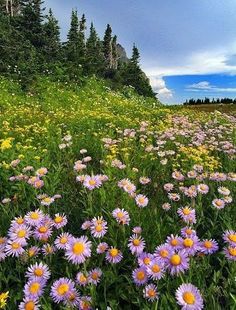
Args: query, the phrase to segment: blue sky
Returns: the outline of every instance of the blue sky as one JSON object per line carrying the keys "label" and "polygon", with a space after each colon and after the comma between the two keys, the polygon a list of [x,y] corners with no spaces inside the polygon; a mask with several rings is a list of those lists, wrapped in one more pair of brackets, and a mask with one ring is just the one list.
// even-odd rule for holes
{"label": "blue sky", "polygon": [[68,30],[72,8],[77,8],[79,15],[85,13],[88,23],[93,21],[98,32],[102,37],[107,23],[111,23],[114,34],[118,35],[119,41],[125,48],[129,56],[134,42],[141,52],[141,67],[149,77],[153,87],[159,94],[159,98],[165,103],[179,103],[191,97],[195,98],[214,97],[236,97],[236,0],[150,0],[146,1],[140,0],[46,0],[44,4],[47,8],[51,7],[59,21],[61,29],[62,38],[65,39]]}

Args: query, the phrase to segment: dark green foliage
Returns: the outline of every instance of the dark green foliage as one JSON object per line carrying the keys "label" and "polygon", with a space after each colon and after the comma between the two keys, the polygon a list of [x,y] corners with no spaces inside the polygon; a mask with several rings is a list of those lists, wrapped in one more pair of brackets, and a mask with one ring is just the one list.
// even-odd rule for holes
{"label": "dark green foliage", "polygon": [[185,101],[183,104],[186,105],[196,105],[213,104],[236,104],[236,97],[235,99],[229,98],[219,98],[215,99],[214,97],[211,101],[209,98],[205,97],[204,99],[192,99],[194,98]]}
{"label": "dark green foliage", "polygon": [[60,31],[57,19],[54,16],[51,9],[45,15],[43,5],[44,1],[38,0],[11,0],[13,1],[0,0],[0,73],[18,80],[24,89],[32,89],[37,76],[42,75],[50,75],[52,79],[67,82],[72,81],[81,84],[86,76],[96,75],[95,76],[107,79],[112,88],[119,89],[125,85],[129,86],[133,86],[138,93],[145,96],[154,97],[149,81],[139,66],[139,54],[138,49],[134,46],[132,58],[129,60],[123,47],[117,41],[117,36],[112,34],[112,28],[108,23],[103,40],[100,39],[93,24],[91,24],[89,35],[87,39],[85,35],[86,27],[86,19],[84,14],[79,18],[76,10],[72,10],[70,27],[66,42],[61,43],[60,38]]}

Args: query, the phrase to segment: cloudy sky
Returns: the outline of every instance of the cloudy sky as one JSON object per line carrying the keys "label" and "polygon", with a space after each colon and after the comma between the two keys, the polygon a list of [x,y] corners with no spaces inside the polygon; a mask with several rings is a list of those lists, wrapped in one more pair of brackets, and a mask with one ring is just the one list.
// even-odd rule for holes
{"label": "cloudy sky", "polygon": [[126,0],[46,0],[45,4],[47,8],[51,7],[59,21],[63,40],[65,39],[69,27],[71,8],[77,8],[79,15],[85,13],[88,23],[93,21],[98,32],[102,37],[107,23],[111,24],[114,33],[118,35],[118,40],[125,48],[130,57],[133,42],[137,45],[140,51],[142,68],[150,78],[153,87],[159,94],[159,98],[166,103],[180,103],[189,98],[220,97],[236,97],[236,0]]}

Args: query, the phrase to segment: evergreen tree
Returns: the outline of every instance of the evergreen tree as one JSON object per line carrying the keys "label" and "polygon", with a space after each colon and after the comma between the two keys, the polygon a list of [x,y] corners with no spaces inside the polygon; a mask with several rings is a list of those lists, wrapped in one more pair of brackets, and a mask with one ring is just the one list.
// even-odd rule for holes
{"label": "evergreen tree", "polygon": [[112,67],[112,29],[110,25],[108,24],[106,29],[103,41],[103,50],[105,61],[105,65],[106,69],[111,69]]}
{"label": "evergreen tree", "polygon": [[104,58],[102,48],[102,43],[99,38],[93,24],[91,22],[90,33],[86,43],[86,56],[85,69],[85,73],[90,75],[91,74],[101,73],[102,70],[103,72],[104,62]]}
{"label": "evergreen tree", "polygon": [[112,68],[116,70],[117,70],[118,64],[118,58],[117,43],[117,36],[115,35],[112,39]]}
{"label": "evergreen tree", "polygon": [[155,94],[151,88],[149,80],[145,74],[141,69],[139,65],[140,55],[138,50],[136,46],[134,45],[133,47],[133,51],[132,56],[129,62],[126,64],[124,66],[121,73],[122,79],[123,84],[129,86],[133,86],[139,94],[144,96],[151,97],[155,98]]}
{"label": "evergreen tree", "polygon": [[66,50],[67,58],[68,61],[75,62],[77,61],[78,51],[79,32],[79,22],[78,18],[77,11],[72,10],[71,21],[71,23],[67,38]]}
{"label": "evergreen tree", "polygon": [[47,22],[43,25],[44,35],[45,38],[43,51],[44,53],[44,57],[47,63],[53,62],[53,63],[59,60],[61,44],[60,43],[60,28],[59,28],[57,19],[54,16],[51,9],[49,9],[49,13],[46,18],[47,18]]}
{"label": "evergreen tree", "polygon": [[41,49],[43,45],[44,39],[43,28],[42,24],[43,18],[43,14],[44,8],[42,9],[41,7],[44,2],[40,0],[23,0],[20,2],[21,6],[21,14],[19,18],[19,28],[20,32],[24,35],[26,39],[30,41],[33,46],[37,49]]}
{"label": "evergreen tree", "polygon": [[78,58],[79,64],[84,65],[85,59],[85,52],[86,44],[85,39],[86,21],[85,15],[83,14],[80,23],[79,21],[79,26],[78,43]]}

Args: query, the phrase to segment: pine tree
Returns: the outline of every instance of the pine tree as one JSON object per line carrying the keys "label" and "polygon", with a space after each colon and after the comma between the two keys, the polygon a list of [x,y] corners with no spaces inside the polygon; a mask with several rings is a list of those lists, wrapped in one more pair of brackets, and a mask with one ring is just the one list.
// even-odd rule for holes
{"label": "pine tree", "polygon": [[155,94],[151,88],[149,80],[145,74],[141,69],[139,63],[140,59],[140,55],[138,50],[136,46],[134,44],[133,49],[133,51],[132,56],[129,62],[126,64],[124,66],[121,73],[122,79],[123,84],[129,86],[133,86],[139,94],[144,96],[151,97],[155,98]]}
{"label": "pine tree", "polygon": [[47,20],[45,24],[43,26],[45,40],[44,42],[44,46],[43,50],[45,59],[47,63],[51,62],[55,62],[60,59],[59,58],[61,45],[60,42],[60,28],[59,28],[57,19],[54,16],[51,9],[49,9],[49,14],[46,16]]}
{"label": "pine tree", "polygon": [[115,35],[112,39],[112,68],[116,70],[117,70],[118,64],[118,59],[117,44],[117,36]]}
{"label": "pine tree", "polygon": [[86,46],[85,37],[86,23],[86,19],[84,14],[83,14],[80,22],[79,23],[79,27],[78,44],[78,60],[81,65],[84,65],[85,59],[85,52]]}
{"label": "pine tree", "polygon": [[33,46],[37,49],[38,49],[42,48],[44,40],[43,33],[43,28],[42,23],[43,19],[43,15],[44,7],[42,10],[42,5],[44,2],[40,0],[23,0],[20,2],[21,8],[21,14],[19,18],[19,29],[26,39],[30,41]]}
{"label": "pine tree", "polygon": [[76,62],[77,61],[78,51],[79,31],[79,22],[78,18],[77,11],[72,10],[71,21],[71,23],[67,38],[66,51],[67,60],[72,62]]}
{"label": "pine tree", "polygon": [[86,54],[85,69],[85,73],[91,75],[89,74],[94,74],[101,73],[101,72],[104,68],[104,58],[102,48],[102,43],[99,38],[92,22],[90,28],[90,33],[86,43]]}
{"label": "pine tree", "polygon": [[108,23],[105,33],[103,43],[103,50],[105,61],[105,65],[106,69],[111,69],[112,67],[112,29],[110,25]]}

